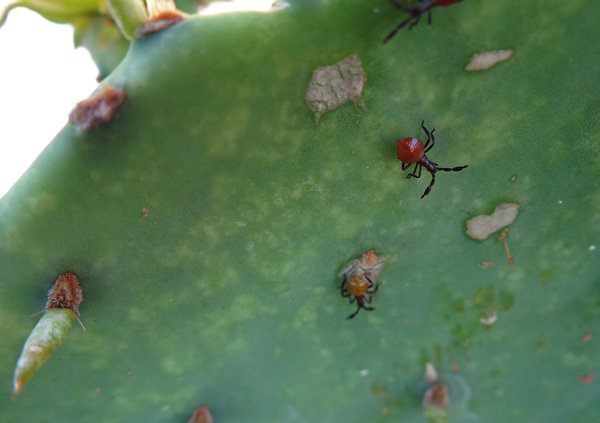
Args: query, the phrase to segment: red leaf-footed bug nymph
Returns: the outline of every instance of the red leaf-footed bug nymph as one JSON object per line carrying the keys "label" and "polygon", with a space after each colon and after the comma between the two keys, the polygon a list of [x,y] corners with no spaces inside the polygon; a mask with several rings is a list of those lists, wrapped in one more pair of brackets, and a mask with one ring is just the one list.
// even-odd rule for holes
{"label": "red leaf-footed bug nymph", "polygon": [[410,22],[409,30],[419,23],[420,18],[423,13],[427,13],[428,17],[428,24],[432,24],[431,9],[436,6],[445,7],[459,2],[463,0],[420,0],[417,6],[411,8],[402,5],[396,0],[388,0],[392,5],[398,9],[411,15],[399,23],[386,37],[382,43],[385,43],[400,31],[405,26]]}
{"label": "red leaf-footed bug nymph", "polygon": [[420,178],[423,166],[430,172],[432,179],[429,185],[420,198],[424,198],[431,190],[435,182],[435,176],[437,171],[460,171],[468,167],[468,165],[446,168],[440,167],[437,163],[430,161],[425,154],[435,146],[435,139],[434,134],[435,128],[430,132],[424,125],[424,121],[422,121],[422,127],[427,136],[427,140],[424,146],[420,139],[411,137],[407,137],[397,140],[397,151],[398,159],[402,161],[402,170],[406,170],[415,162],[415,166],[413,172],[407,175],[407,178],[415,177]]}

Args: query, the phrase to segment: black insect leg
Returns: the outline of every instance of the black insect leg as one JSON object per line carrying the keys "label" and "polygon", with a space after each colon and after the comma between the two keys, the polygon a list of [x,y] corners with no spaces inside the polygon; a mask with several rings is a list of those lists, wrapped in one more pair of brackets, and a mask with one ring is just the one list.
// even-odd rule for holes
{"label": "black insect leg", "polygon": [[412,163],[404,163],[403,161],[402,166],[402,170],[406,170]]}
{"label": "black insect leg", "polygon": [[409,13],[413,13],[413,11],[414,9],[406,7],[397,2],[397,0],[389,0],[389,1],[393,6],[402,11]]}
{"label": "black insect leg", "polygon": [[429,185],[426,189],[421,197],[421,199],[425,197],[431,190],[435,182],[435,174],[434,172],[430,172],[432,177],[432,179]]}
{"label": "black insect leg", "polygon": [[451,168],[445,168],[439,167],[435,168],[438,170],[445,171],[460,171],[469,166],[467,165],[463,165],[465,166],[459,166]]}
{"label": "black insect leg", "polygon": [[[432,149],[435,144],[435,137],[434,135],[435,127],[430,133],[424,125],[424,119],[422,122],[422,127],[425,132],[427,136],[427,140],[424,146],[425,148],[425,152],[427,152]],[[430,147],[429,145],[430,141],[431,143]]]}
{"label": "black insect leg", "polygon": [[407,179],[410,179],[410,177],[420,178],[421,176],[422,169],[422,165],[421,165],[417,163],[412,174],[407,175]]}
{"label": "black insect leg", "polygon": [[[385,38],[383,42],[384,44],[386,43],[394,36],[407,24],[412,20],[415,18],[412,16],[407,18],[398,24]],[[413,24],[411,27],[414,26]]]}
{"label": "black insect leg", "polygon": [[354,318],[358,313],[360,311],[361,307],[361,306],[362,305],[358,304],[356,311],[352,313],[352,314],[347,317],[347,320]]}
{"label": "black insect leg", "polygon": [[420,13],[415,16],[413,16],[414,21],[413,22],[409,27],[408,29],[410,30],[419,23],[421,15]]}
{"label": "black insect leg", "polygon": [[431,9],[430,7],[427,11],[428,17],[428,24],[431,25],[432,23],[432,16]]}
{"label": "black insect leg", "polygon": [[338,288],[341,290],[342,294],[342,296],[344,296],[344,292],[345,292],[344,288],[347,281],[347,277],[345,276],[344,275],[341,286]]}

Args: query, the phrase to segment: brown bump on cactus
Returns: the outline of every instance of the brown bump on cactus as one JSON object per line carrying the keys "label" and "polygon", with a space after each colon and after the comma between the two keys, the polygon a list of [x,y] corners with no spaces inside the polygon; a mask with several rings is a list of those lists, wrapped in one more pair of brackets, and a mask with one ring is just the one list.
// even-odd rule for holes
{"label": "brown bump on cactus", "polygon": [[579,380],[581,384],[588,385],[592,384],[595,378],[595,374],[593,373],[587,373],[589,374],[584,374],[579,376]]}
{"label": "brown bump on cactus", "polygon": [[209,409],[205,406],[200,406],[195,409],[193,414],[191,417],[188,421],[188,423],[213,423],[213,419]]}
{"label": "brown bump on cactus", "polygon": [[170,27],[184,19],[184,16],[179,12],[175,10],[168,10],[162,12],[156,16],[150,18],[148,21],[144,22],[136,32],[136,37],[141,37],[158,32],[162,31]]}
{"label": "brown bump on cactus", "polygon": [[63,341],[74,320],[78,318],[79,306],[83,299],[82,292],[77,275],[72,272],[63,272],[58,278],[49,292],[44,315],[32,331],[25,343],[15,369],[14,378],[13,397],[17,396],[28,381]]}
{"label": "brown bump on cactus", "polygon": [[69,115],[70,120],[75,124],[78,130],[85,131],[98,126],[111,120],[116,112],[123,104],[127,97],[125,91],[110,87],[106,87],[99,93],[79,102]]}

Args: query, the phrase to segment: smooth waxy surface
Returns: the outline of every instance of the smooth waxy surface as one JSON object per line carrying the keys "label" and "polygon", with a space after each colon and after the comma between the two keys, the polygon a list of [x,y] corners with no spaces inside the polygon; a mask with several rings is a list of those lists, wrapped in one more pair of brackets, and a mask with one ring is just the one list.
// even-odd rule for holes
{"label": "smooth waxy surface", "polygon": [[[80,136],[68,126],[0,204],[0,319],[4,329],[0,352],[0,420],[12,422],[72,421],[85,422],[183,422],[200,403],[208,406],[217,422],[423,422],[424,364],[431,360],[449,389],[450,422],[598,422],[600,386],[589,374],[598,374],[600,303],[600,215],[600,193],[590,181],[600,180],[598,93],[600,3],[591,0],[471,1],[435,13],[433,26],[420,25],[381,44],[400,17],[387,1],[345,0],[304,2],[274,14],[243,14],[188,20],[138,43],[106,83],[126,88],[129,99],[110,124]],[[53,276],[67,268],[78,273],[85,292],[85,331],[74,330],[14,403],[10,399],[13,367]],[[303,97],[313,70],[354,53],[359,53],[369,80],[364,90],[365,112],[349,104],[325,114],[317,127]],[[439,181],[426,201],[418,199],[424,187],[405,180],[393,147],[399,134],[419,135],[421,119],[434,122],[440,134],[432,159],[441,163],[470,163],[469,171]],[[338,271],[369,248],[387,256],[373,310],[347,322],[348,304],[340,295]],[[467,218],[489,213],[502,201],[521,205],[519,217],[510,227],[509,242],[515,265],[508,265],[503,247],[494,237],[479,243],[463,234]],[[477,75],[462,70],[473,52],[508,47],[516,51],[510,61]],[[479,319],[495,312],[498,320],[485,327]]]}

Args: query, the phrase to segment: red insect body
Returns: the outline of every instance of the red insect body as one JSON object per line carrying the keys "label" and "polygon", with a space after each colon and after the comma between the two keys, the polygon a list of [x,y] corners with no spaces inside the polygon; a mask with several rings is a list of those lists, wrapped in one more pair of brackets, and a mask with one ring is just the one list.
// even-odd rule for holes
{"label": "red insect body", "polygon": [[453,4],[457,3],[462,0],[435,0],[433,3],[434,6],[449,6]]}
{"label": "red insect body", "polygon": [[416,163],[420,161],[424,154],[424,148],[423,144],[419,139],[411,137],[407,137],[397,140],[397,151],[398,159],[405,163]]}

